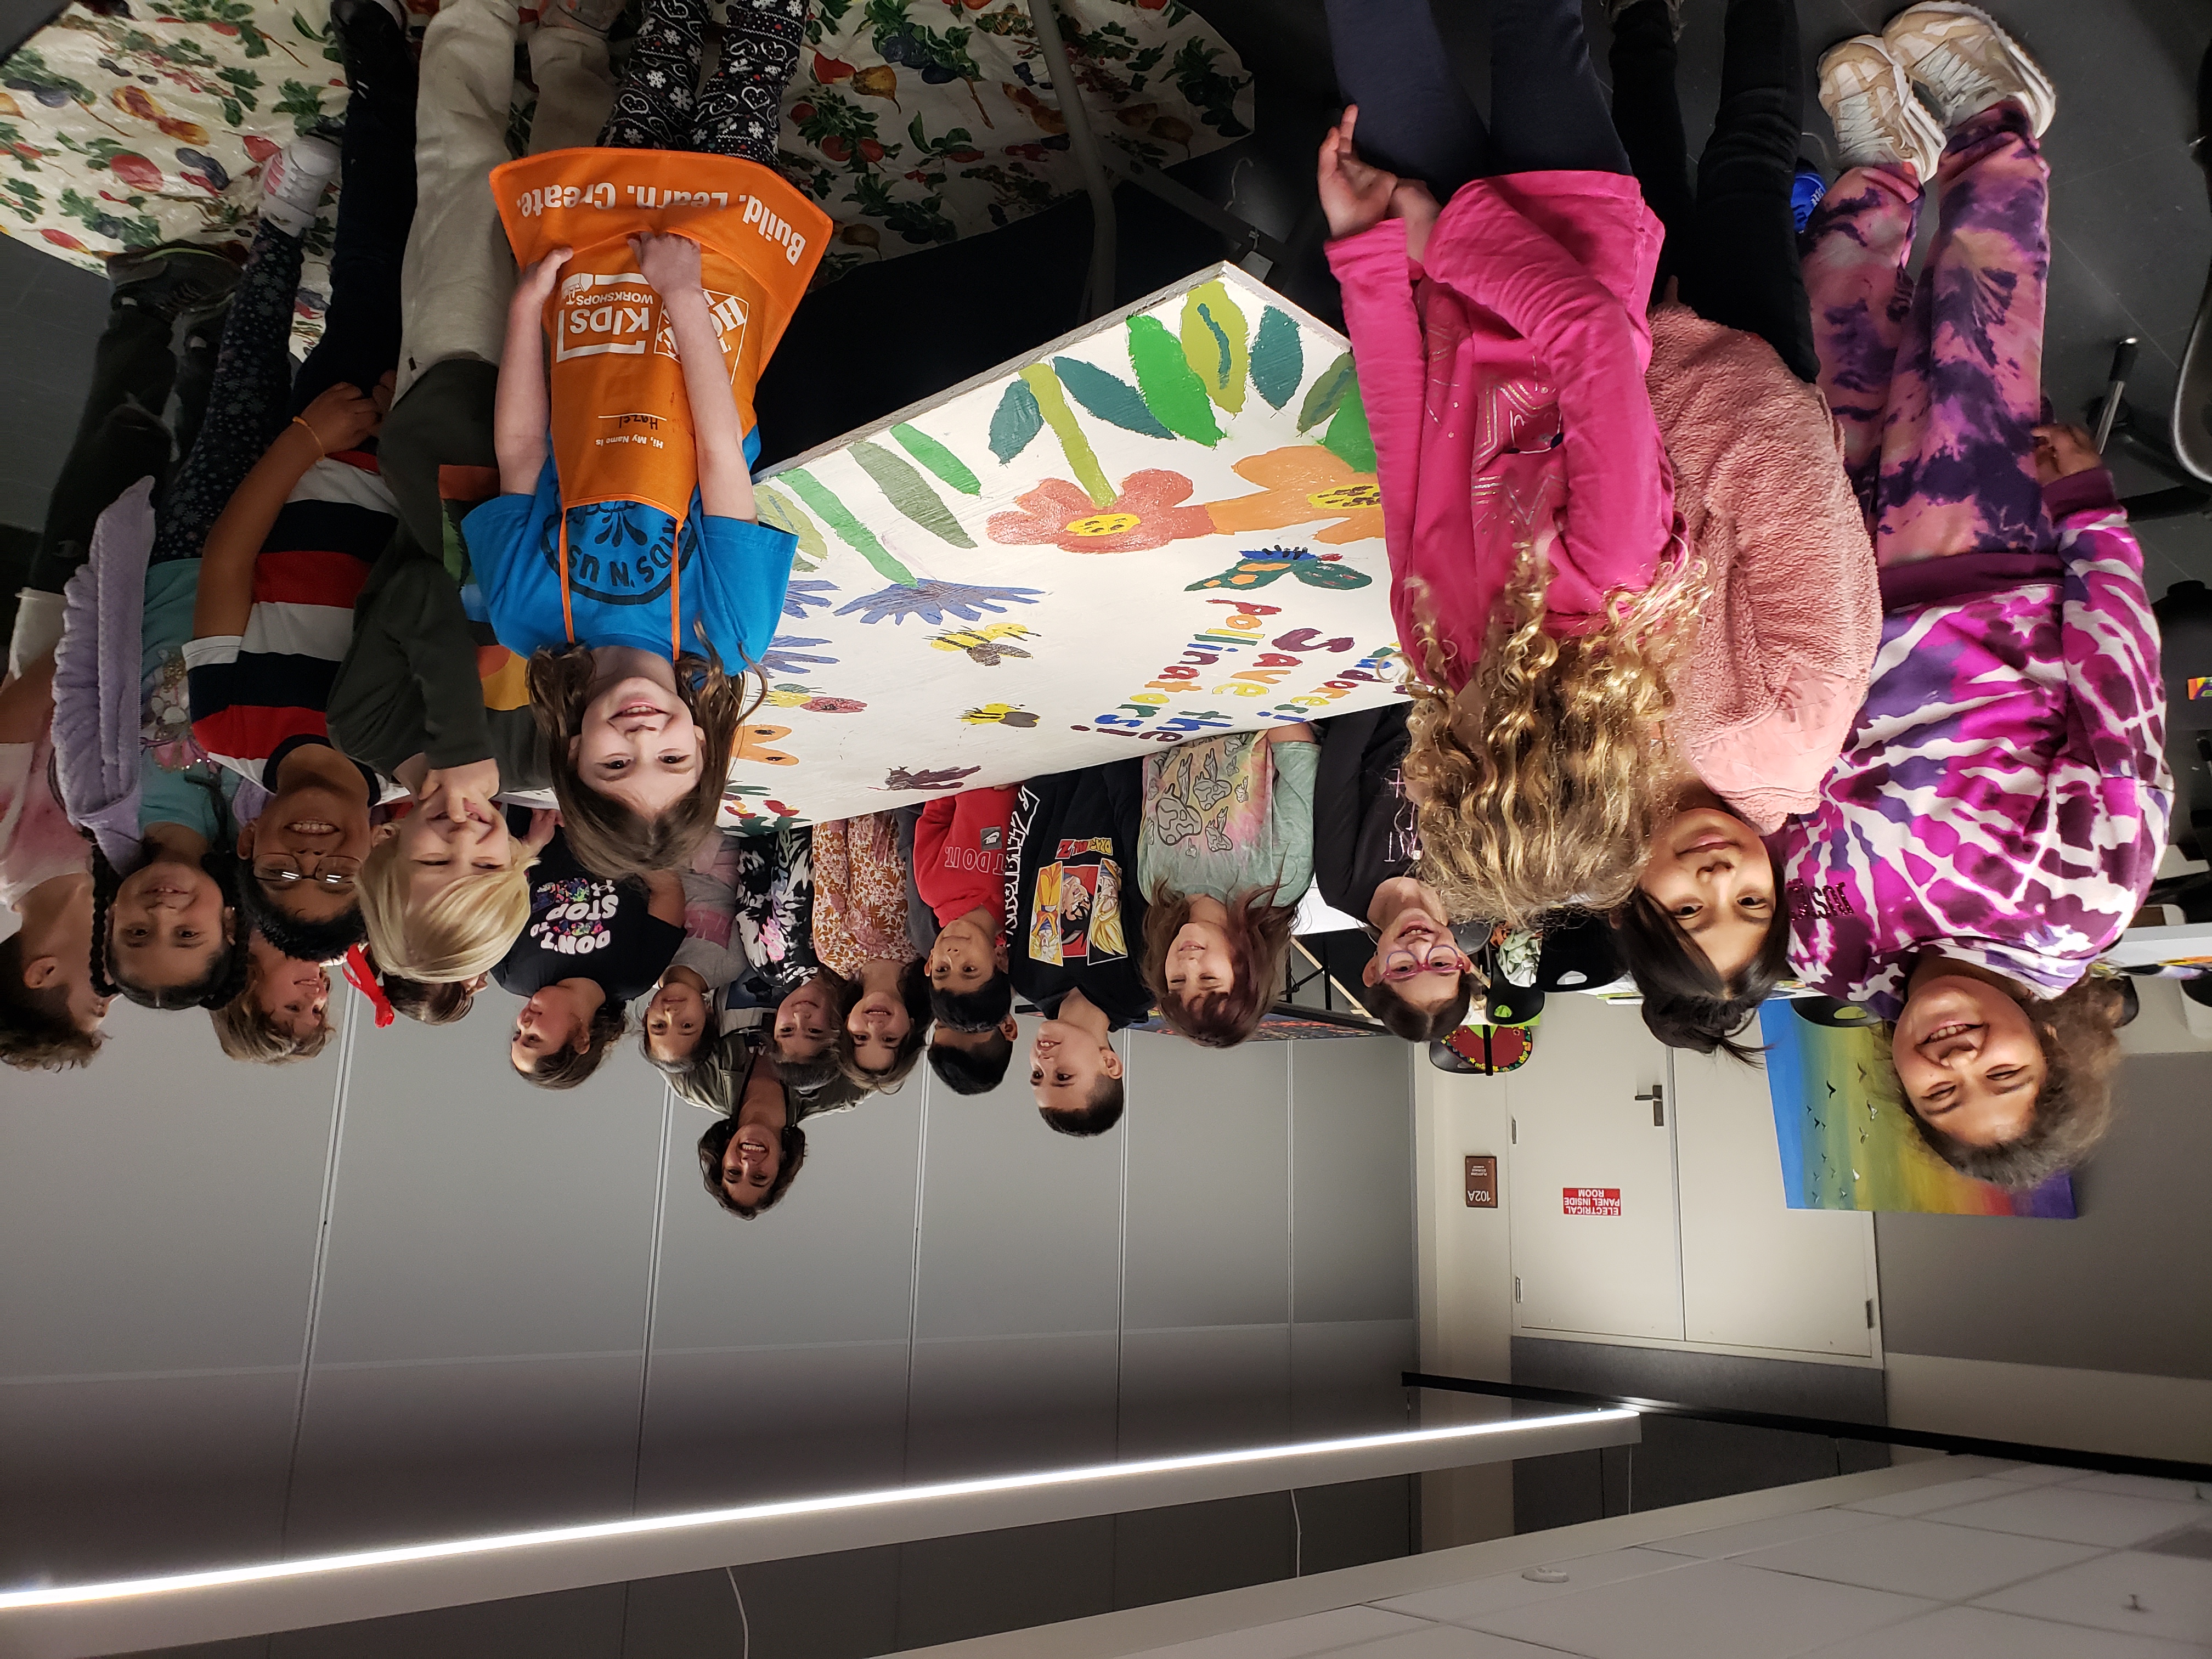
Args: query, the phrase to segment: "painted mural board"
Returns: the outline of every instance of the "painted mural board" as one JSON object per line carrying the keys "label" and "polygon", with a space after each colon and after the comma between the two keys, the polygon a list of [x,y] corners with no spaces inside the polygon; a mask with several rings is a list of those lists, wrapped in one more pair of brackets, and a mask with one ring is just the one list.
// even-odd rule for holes
{"label": "painted mural board", "polygon": [[1374,450],[1346,340],[1241,271],[1212,268],[994,371],[779,468],[758,481],[761,518],[794,531],[801,545],[780,629],[763,665],[769,690],[734,760],[723,821],[757,828],[777,820],[822,821],[1143,754],[1197,735],[1261,728],[1375,706],[1402,696]]}

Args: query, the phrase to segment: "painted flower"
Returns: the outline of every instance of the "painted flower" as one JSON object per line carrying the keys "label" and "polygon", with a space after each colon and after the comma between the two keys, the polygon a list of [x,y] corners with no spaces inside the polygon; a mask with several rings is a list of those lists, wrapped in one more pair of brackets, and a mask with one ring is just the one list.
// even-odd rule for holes
{"label": "painted flower", "polygon": [[1295,445],[1241,460],[1232,469],[1242,477],[1263,487],[1261,493],[1209,503],[1206,508],[1216,530],[1226,534],[1243,534],[1310,524],[1333,518],[1336,522],[1311,538],[1330,545],[1381,539],[1384,532],[1381,492],[1376,477],[1358,471],[1321,445]]}
{"label": "painted flower", "polygon": [[1215,526],[1206,507],[1183,505],[1194,489],[1189,478],[1161,469],[1133,472],[1123,481],[1121,494],[1102,508],[1078,484],[1050,478],[1017,499],[1018,511],[994,514],[987,528],[991,539],[1002,544],[1052,544],[1073,554],[1110,554],[1151,550],[1176,541],[1214,534]]}

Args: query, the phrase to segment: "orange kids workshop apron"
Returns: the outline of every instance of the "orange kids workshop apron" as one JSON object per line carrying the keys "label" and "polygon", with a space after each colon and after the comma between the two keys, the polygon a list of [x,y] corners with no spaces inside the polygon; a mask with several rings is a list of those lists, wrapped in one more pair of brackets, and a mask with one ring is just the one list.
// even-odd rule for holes
{"label": "orange kids workshop apron", "polygon": [[[548,152],[502,164],[489,174],[495,200],[518,264],[527,266],[558,246],[574,250],[544,313],[551,361],[549,392],[555,465],[563,509],[610,501],[639,501],[672,515],[679,532],[697,483],[696,454],[682,366],[659,295],[640,271],[626,239],[645,232],[683,234],[702,247],[702,276],[744,431],[754,428],[753,389],[812,277],[832,226],[826,215],[769,168],[740,159],[695,152],[590,148]],[[574,641],[565,511],[558,559],[567,637]],[[672,653],[681,652],[678,562],[673,552],[669,574]]]}

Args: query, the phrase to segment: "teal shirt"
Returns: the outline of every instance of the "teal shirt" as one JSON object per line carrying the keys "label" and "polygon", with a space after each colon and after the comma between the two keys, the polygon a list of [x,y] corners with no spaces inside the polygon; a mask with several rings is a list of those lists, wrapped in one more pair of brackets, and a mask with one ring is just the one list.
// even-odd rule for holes
{"label": "teal shirt", "polygon": [[1243,732],[1194,741],[1146,758],[1144,810],[1137,850],[1138,878],[1147,901],[1159,888],[1177,895],[1212,896],[1226,904],[1241,894],[1276,887],[1275,904],[1296,905],[1311,884],[1313,866],[1313,793],[1319,758],[1319,746],[1312,742],[1269,744],[1262,733]]}
{"label": "teal shirt", "polygon": [[182,647],[191,638],[199,560],[164,561],[147,568],[142,638],[142,706],[140,830],[156,823],[173,823],[198,831],[216,846],[227,846],[234,832],[228,810],[240,781],[237,773],[204,760],[196,762]]}

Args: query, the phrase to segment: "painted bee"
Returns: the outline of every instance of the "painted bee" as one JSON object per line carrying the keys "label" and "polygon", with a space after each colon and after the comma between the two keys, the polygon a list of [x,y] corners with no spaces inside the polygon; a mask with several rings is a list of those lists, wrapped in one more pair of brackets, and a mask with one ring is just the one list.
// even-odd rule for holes
{"label": "painted bee", "polygon": [[963,724],[973,726],[996,724],[1017,729],[1033,728],[1038,725],[1039,718],[1035,713],[1016,706],[995,702],[969,709],[960,717]]}
{"label": "painted bee", "polygon": [[964,653],[974,661],[985,666],[995,666],[1006,657],[1029,659],[1034,654],[1008,643],[1009,640],[1036,637],[1032,631],[1017,622],[992,623],[976,629],[954,630],[932,638],[929,643],[935,648]]}

